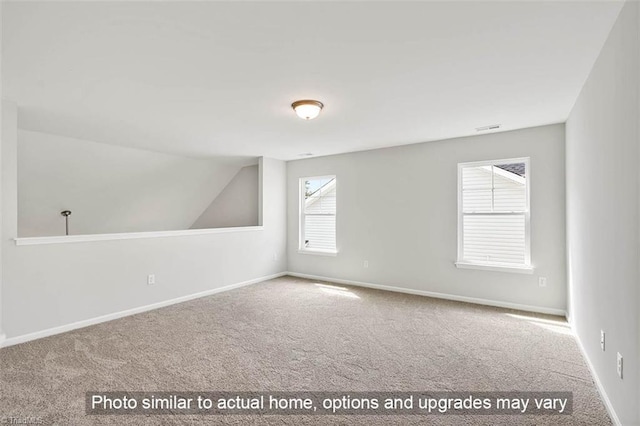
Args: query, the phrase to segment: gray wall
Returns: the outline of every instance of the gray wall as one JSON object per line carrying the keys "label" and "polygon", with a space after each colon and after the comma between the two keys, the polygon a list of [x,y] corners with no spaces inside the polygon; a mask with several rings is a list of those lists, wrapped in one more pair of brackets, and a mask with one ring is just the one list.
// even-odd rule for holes
{"label": "gray wall", "polygon": [[211,203],[194,223],[190,228],[194,229],[228,227],[249,226],[258,225],[258,166],[248,166],[240,169],[227,185]]}
{"label": "gray wall", "polygon": [[[564,147],[564,126],[560,124],[509,132],[287,162],[288,220],[288,265],[292,272],[461,296],[554,309],[564,312],[566,305]],[[462,269],[457,269],[454,264],[457,254],[457,163],[463,162],[521,157],[531,157],[531,254],[535,270],[533,275]],[[337,178],[337,242],[339,253],[334,257],[321,256],[298,253],[298,178],[303,177],[335,174]],[[547,287],[538,287],[538,276],[548,277]],[[363,268],[363,260],[369,260],[369,268]]]}
{"label": "gray wall", "polygon": [[[2,95],[2,56],[1,52],[2,48],[2,31],[0,31],[0,148],[2,145],[2,141],[4,138],[3,116]],[[5,337],[2,320],[2,263],[0,260],[0,343],[6,338]],[[0,183],[0,237],[2,233],[2,189]],[[0,2],[0,22],[2,22],[3,4],[5,2]],[[1,149],[0,150],[0,179],[2,173],[1,160],[2,156]],[[2,255],[2,245],[0,241],[0,259]]]}
{"label": "gray wall", "polygon": [[[639,261],[640,257],[639,172],[640,139],[638,124],[640,118],[639,89],[639,6],[637,2],[628,2],[624,7],[567,121],[567,221],[568,273],[571,303],[570,316],[578,337],[622,424],[626,426],[640,424],[639,402],[640,398],[640,290]],[[624,381],[616,376],[616,351],[624,356]],[[600,350],[600,330],[606,331],[606,352]]]}
{"label": "gray wall", "polygon": [[[175,237],[24,246],[16,246],[13,240],[17,235],[17,187],[15,119],[15,108],[4,102],[3,107],[2,181],[2,246],[3,288],[2,308],[3,326],[8,338],[14,337],[113,313],[286,271],[285,243],[286,229],[286,195],[285,191],[286,167],[284,162],[266,158],[262,160],[261,181],[264,192],[262,196],[263,230]],[[148,286],[145,281],[148,274],[156,274],[156,286]]]}
{"label": "gray wall", "polygon": [[[0,261],[0,345],[5,340],[6,336],[4,332],[2,318],[3,320],[2,297],[2,274],[3,276],[2,262]],[[2,215],[2,202],[1,200],[2,196],[2,192],[0,187],[0,227],[1,229]],[[0,260],[2,255],[2,245],[0,242]],[[2,117],[1,119],[2,114],[0,112],[0,129],[2,125]],[[0,131],[0,145],[3,138]],[[0,164],[1,162],[1,151],[0,153]],[[0,228],[0,236],[2,232]],[[2,168],[0,166],[0,173]]]}

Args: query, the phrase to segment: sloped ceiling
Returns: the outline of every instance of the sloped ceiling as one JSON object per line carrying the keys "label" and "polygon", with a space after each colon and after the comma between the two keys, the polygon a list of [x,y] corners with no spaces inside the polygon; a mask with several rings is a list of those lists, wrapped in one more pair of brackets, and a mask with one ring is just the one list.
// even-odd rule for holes
{"label": "sloped ceiling", "polygon": [[187,230],[228,184],[241,168],[237,162],[220,159],[194,159],[120,147],[28,131],[20,131],[18,149],[18,232],[20,237],[31,237],[65,235],[64,219],[59,212],[71,209],[70,228],[71,235],[173,230]]}

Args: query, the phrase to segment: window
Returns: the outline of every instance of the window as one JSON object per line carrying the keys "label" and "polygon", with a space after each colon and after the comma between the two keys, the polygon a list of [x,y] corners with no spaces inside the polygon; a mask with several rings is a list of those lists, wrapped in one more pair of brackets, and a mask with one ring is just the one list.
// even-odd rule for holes
{"label": "window", "polygon": [[458,172],[459,223],[458,228],[458,267],[509,271],[531,273],[530,255],[529,208],[529,158],[458,164]]}
{"label": "window", "polygon": [[300,238],[299,247],[300,251],[323,254],[336,254],[336,176],[325,176],[323,177],[300,178]]}

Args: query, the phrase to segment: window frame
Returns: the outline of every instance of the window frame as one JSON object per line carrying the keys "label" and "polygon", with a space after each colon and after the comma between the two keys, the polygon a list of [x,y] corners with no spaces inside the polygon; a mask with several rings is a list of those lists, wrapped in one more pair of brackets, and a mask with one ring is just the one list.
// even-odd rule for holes
{"label": "window frame", "polygon": [[[466,269],[474,269],[505,272],[532,274],[534,270],[531,260],[531,226],[530,222],[531,214],[530,196],[531,176],[530,157],[518,157],[502,159],[458,163],[457,174],[458,172],[458,183],[457,188],[458,194],[458,223],[457,256],[456,267]],[[488,214],[511,215],[517,215],[524,214],[525,222],[525,264],[511,264],[495,262],[482,262],[465,260],[463,257],[464,251],[464,236],[463,221],[465,214],[463,210],[463,200],[462,173],[463,169],[469,167],[494,166],[502,164],[512,164],[515,163],[525,163],[525,184],[526,208],[524,213],[516,212],[502,212],[498,213],[492,212]]]}
{"label": "window frame", "polygon": [[[336,256],[338,252],[337,225],[337,175],[322,175],[320,176],[316,176],[300,177],[298,182],[299,188],[299,210],[298,214],[299,218],[298,241],[298,252],[302,254],[306,254],[330,256]],[[306,248],[304,243],[305,239],[305,235],[304,231],[305,227],[305,221],[306,215],[304,211],[305,207],[305,182],[309,180],[320,180],[323,179],[331,179],[335,180],[336,190],[336,211],[333,215],[335,218],[335,226],[334,230],[336,242],[336,246],[335,250],[318,249],[310,248]]]}

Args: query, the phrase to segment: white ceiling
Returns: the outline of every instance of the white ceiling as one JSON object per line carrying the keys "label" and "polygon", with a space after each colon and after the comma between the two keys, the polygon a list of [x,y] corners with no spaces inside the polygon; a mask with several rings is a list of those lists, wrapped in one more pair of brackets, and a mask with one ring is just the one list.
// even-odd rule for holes
{"label": "white ceiling", "polygon": [[[473,2],[166,2],[3,3],[2,97],[18,102],[20,128],[114,144],[192,156],[234,155],[295,159],[306,152],[322,155],[472,135],[479,126],[501,123],[506,130],[565,121],[623,3],[616,2]],[[326,107],[318,119],[306,122],[298,119],[290,108],[291,101],[303,98],[319,99]]]}

